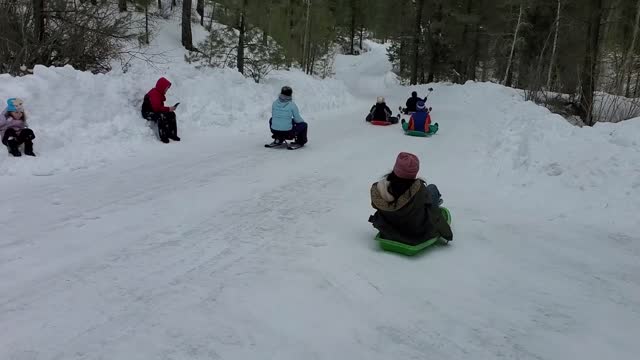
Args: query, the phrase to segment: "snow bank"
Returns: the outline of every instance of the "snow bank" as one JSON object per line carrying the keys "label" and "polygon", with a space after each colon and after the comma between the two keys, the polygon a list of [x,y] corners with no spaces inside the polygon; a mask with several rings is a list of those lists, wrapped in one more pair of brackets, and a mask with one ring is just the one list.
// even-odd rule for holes
{"label": "snow bank", "polygon": [[14,159],[0,156],[0,175],[17,174],[50,175],[61,171],[95,167],[135,153],[148,146],[167,146],[156,141],[152,132],[140,115],[140,108],[144,94],[153,87],[160,76],[166,76],[173,84],[167,95],[167,105],[181,102],[177,112],[180,136],[187,137],[209,131],[213,134],[258,131],[268,132],[267,122],[272,104],[284,84],[294,88],[294,98],[306,120],[313,120],[314,114],[339,108],[351,102],[351,96],[342,82],[334,80],[318,80],[299,71],[281,71],[272,73],[264,84],[257,84],[231,69],[196,69],[179,58],[185,51],[172,48],[170,44],[179,43],[175,21],[171,21],[160,29],[149,52],[168,49],[162,57],[168,61],[165,65],[150,66],[144,63],[134,62],[126,73],[117,70],[107,74],[96,75],[75,70],[71,67],[57,68],[35,67],[33,75],[17,78],[4,74],[0,76],[0,99],[4,101],[12,96],[24,99],[30,123],[36,134],[35,149],[39,157],[32,159]]}
{"label": "snow bank", "polygon": [[[461,148],[466,149],[465,154],[475,151],[477,159],[464,161],[474,165],[478,175],[489,179],[502,190],[498,196],[526,199],[531,208],[543,209],[556,200],[558,192],[563,192],[564,203],[553,205],[557,211],[572,211],[586,204],[595,208],[608,209],[614,204],[619,208],[634,211],[640,207],[640,198],[633,196],[640,188],[640,120],[632,120],[619,123],[599,123],[592,127],[575,127],[546,108],[524,100],[519,91],[496,84],[468,82],[464,85],[432,84],[435,90],[430,97],[430,106],[434,107],[433,118],[440,123],[442,131],[455,131],[457,141],[451,145],[451,152],[456,153]],[[420,86],[415,89],[425,95],[427,86]],[[548,195],[532,197],[527,195],[533,193]]]}

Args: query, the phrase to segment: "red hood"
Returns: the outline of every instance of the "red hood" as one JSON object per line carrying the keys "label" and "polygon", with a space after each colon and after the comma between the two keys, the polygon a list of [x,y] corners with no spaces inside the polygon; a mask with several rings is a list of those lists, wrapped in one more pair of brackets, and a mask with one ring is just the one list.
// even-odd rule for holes
{"label": "red hood", "polygon": [[168,89],[170,88],[171,84],[166,78],[162,77],[157,81],[155,88],[163,94],[165,94]]}

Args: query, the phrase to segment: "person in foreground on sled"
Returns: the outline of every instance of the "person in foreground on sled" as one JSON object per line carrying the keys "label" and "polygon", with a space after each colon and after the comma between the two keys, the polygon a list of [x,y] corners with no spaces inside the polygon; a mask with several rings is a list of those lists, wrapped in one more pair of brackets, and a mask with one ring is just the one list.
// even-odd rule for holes
{"label": "person in foreground on sled", "polygon": [[24,143],[24,154],[30,156],[36,156],[33,150],[33,141],[35,138],[34,132],[28,126],[22,99],[12,98],[7,100],[7,107],[0,115],[0,134],[2,143],[6,146],[11,155],[18,157],[22,155],[19,148]]}
{"label": "person in foreground on sled", "polygon": [[283,86],[280,95],[272,104],[272,116],[269,121],[270,128],[274,141],[268,147],[283,145],[286,140],[294,140],[294,146],[301,147],[307,143],[307,132],[308,126],[301,116],[298,108],[292,98],[293,89],[288,86]]}
{"label": "person in foreground on sled", "polygon": [[177,105],[169,107],[165,106],[166,96],[167,91],[171,87],[171,83],[166,78],[161,77],[157,82],[155,87],[148,92],[144,97],[141,111],[142,117],[149,121],[155,122],[158,127],[158,134],[162,143],[169,143],[169,139],[176,141],[182,140],[177,135],[177,126],[175,110]]}
{"label": "person in foreground on sled", "polygon": [[378,229],[382,238],[395,241],[414,246],[439,236],[449,241],[453,239],[452,231],[439,207],[442,202],[441,195],[436,185],[432,184],[427,185],[425,181],[416,177],[419,170],[419,160],[415,154],[401,152],[397,157],[393,171],[371,186],[370,192],[372,207],[377,211],[368,220]]}
{"label": "person in foreground on sled", "polygon": [[386,103],[384,97],[380,96],[376,99],[376,104],[372,106],[369,113],[366,118],[366,122],[377,121],[381,121],[388,122],[394,124],[398,123],[398,118],[392,116],[392,112]]}
{"label": "person in foreground on sled", "polygon": [[414,131],[423,132],[429,134],[433,134],[437,132],[438,128],[438,123],[431,125],[431,118],[425,103],[422,101],[418,101],[416,107],[416,111],[410,117],[409,122],[406,122],[403,118],[401,122],[404,131]]}

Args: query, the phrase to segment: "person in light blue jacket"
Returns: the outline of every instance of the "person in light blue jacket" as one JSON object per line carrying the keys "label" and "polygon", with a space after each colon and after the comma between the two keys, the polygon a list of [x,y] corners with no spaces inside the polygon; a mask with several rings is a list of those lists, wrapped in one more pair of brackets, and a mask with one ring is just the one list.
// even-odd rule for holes
{"label": "person in light blue jacket", "polygon": [[272,116],[269,122],[274,141],[270,145],[274,146],[283,144],[285,140],[290,140],[295,139],[295,144],[302,146],[307,143],[307,132],[308,126],[301,116],[298,108],[292,99],[292,88],[288,86],[283,86],[279,97],[272,103]]}

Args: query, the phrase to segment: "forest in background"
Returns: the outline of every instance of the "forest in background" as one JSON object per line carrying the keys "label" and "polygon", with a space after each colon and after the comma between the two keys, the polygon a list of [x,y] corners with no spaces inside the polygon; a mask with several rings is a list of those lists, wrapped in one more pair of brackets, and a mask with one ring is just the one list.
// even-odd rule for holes
{"label": "forest in background", "polygon": [[[323,77],[331,75],[332,60],[337,52],[356,55],[366,50],[363,39],[389,43],[388,55],[398,77],[406,84],[441,82],[491,81],[524,90],[525,96],[567,117],[579,117],[582,124],[590,126],[597,121],[616,121],[639,116],[640,76],[638,33],[640,26],[640,0],[244,0],[197,1],[159,0],[0,0],[0,73],[24,75],[37,64],[52,66],[71,65],[80,70],[99,72],[110,71],[114,59],[140,54],[131,43],[144,47],[153,35],[153,22],[173,11],[182,13],[181,37],[183,46],[189,51],[185,59],[197,66],[232,67],[258,82],[273,69],[299,68],[308,73]],[[211,32],[205,41],[194,44],[191,33],[192,26],[203,26]]]}

